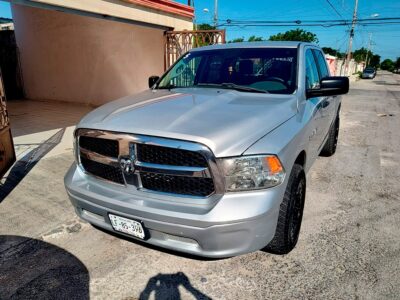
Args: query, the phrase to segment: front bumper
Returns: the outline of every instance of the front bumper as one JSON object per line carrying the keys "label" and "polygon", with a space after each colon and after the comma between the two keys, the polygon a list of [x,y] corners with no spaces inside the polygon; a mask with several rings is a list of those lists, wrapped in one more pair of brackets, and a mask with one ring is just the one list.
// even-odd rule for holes
{"label": "front bumper", "polygon": [[[279,207],[283,197],[286,181],[279,186],[269,189],[251,192],[229,193],[222,196],[201,199],[152,193],[134,190],[98,179],[84,173],[80,168],[73,164],[65,176],[65,184],[68,195],[78,215],[85,220],[99,227],[114,232],[107,214],[111,213],[132,219],[142,221],[150,236],[145,242],[154,245],[195,255],[215,258],[232,256],[259,250],[268,244],[274,236],[279,212]],[[122,233],[115,232],[122,235],[126,235]]]}
{"label": "front bumper", "polygon": [[362,74],[361,78],[362,77],[364,79],[373,79],[375,76],[372,74]]}

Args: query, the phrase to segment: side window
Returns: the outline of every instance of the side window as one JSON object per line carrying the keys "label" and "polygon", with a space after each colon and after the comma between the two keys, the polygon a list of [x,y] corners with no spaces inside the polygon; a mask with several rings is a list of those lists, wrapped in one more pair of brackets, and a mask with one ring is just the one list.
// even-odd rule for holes
{"label": "side window", "polygon": [[314,53],[317,59],[317,60],[319,67],[321,78],[329,77],[330,75],[329,70],[327,67],[326,61],[325,57],[322,52],[317,50],[313,50]]}
{"label": "side window", "polygon": [[307,50],[306,51],[306,88],[309,89],[316,89],[320,87],[320,80],[318,71],[315,59],[313,54],[311,50],[309,49]]}

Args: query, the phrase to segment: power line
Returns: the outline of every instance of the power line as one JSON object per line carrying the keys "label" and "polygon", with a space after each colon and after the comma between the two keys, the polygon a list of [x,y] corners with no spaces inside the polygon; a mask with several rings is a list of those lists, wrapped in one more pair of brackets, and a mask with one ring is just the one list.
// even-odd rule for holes
{"label": "power line", "polygon": [[284,20],[280,21],[260,20],[232,20],[230,19],[226,20],[226,23],[218,24],[217,27],[284,27],[315,27],[319,26],[326,27],[347,26],[351,25],[350,31],[354,31],[355,25],[366,26],[394,25],[400,24],[400,17],[392,17],[388,18],[372,18],[352,20],[297,20]]}
{"label": "power line", "polygon": [[334,6],[330,1],[331,0],[326,0],[327,2],[330,6],[343,21],[344,19],[344,18]]}
{"label": "power line", "polygon": [[[281,20],[277,21],[263,20],[241,20],[227,19],[226,22],[228,24],[235,24],[250,23],[271,24],[292,23],[300,24],[304,22],[309,23],[319,23],[340,22],[350,23],[354,20],[350,19],[345,19],[317,20]],[[386,17],[384,18],[363,18],[357,19],[357,23],[361,22],[376,21],[387,21],[400,20],[400,17]]]}
{"label": "power line", "polygon": [[[347,22],[343,22],[339,23],[340,22],[336,23],[315,23],[287,24],[228,24],[226,23],[222,24],[218,24],[217,27],[243,27],[241,28],[248,27],[326,27],[326,28],[342,26],[346,26],[346,27],[350,25],[351,24]],[[394,25],[400,25],[400,21],[393,21],[391,22],[381,22],[379,23],[375,22],[371,22],[367,23],[357,24],[358,25],[367,27],[368,26]]]}

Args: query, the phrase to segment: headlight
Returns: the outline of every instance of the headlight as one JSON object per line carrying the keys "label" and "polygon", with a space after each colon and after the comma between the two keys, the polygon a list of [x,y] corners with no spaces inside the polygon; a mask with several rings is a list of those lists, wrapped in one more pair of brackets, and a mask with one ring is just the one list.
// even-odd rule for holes
{"label": "headlight", "polygon": [[248,156],[228,158],[219,159],[218,163],[225,178],[226,186],[226,191],[239,191],[254,190],[273,187],[282,183],[285,177],[285,171],[278,157],[274,155],[259,155],[255,156]]}

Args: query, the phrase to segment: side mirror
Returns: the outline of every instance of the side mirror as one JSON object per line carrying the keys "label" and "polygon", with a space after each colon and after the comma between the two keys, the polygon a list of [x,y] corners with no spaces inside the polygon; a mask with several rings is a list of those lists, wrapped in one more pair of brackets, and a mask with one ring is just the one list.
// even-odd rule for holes
{"label": "side mirror", "polygon": [[149,89],[150,88],[151,88],[156,84],[160,77],[158,76],[152,75],[154,76],[150,76],[148,80]]}
{"label": "side mirror", "polygon": [[348,77],[342,77],[336,76],[334,77],[327,77],[323,78],[320,82],[320,88],[314,89],[308,89],[306,93],[308,98],[323,96],[329,96],[340,95],[348,93],[349,89],[349,81]]}

